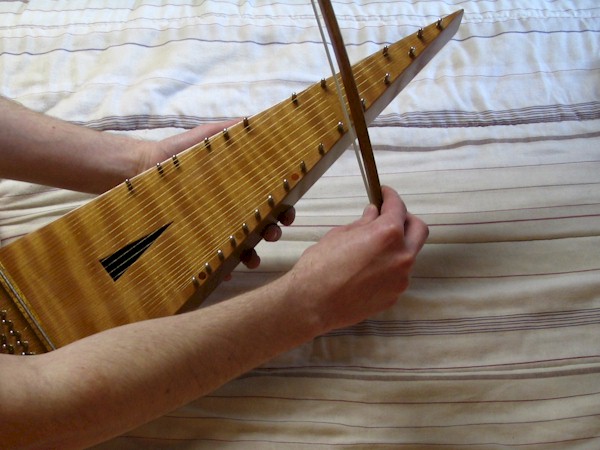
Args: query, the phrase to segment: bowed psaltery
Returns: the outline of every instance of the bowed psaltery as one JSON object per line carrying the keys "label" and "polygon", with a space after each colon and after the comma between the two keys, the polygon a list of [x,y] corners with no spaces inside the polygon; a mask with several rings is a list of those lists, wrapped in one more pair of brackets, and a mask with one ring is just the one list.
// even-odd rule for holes
{"label": "bowed psaltery", "polygon": [[[241,253],[259,242],[260,232],[282,212],[299,199],[354,140],[354,123],[368,173],[372,168],[361,135],[360,122],[370,123],[448,41],[458,28],[463,12],[458,11],[389,46],[352,66],[350,84],[344,79],[345,92],[340,102],[336,90],[340,75],[324,79],[300,93],[201,142],[116,187],[56,221],[0,249],[0,341],[2,353],[30,354],[49,351],[103,330],[133,322],[178,313],[198,306],[239,263]],[[377,198],[378,180],[367,173],[369,190]],[[340,71],[345,78],[350,70],[340,63]],[[334,44],[331,24],[327,23]]]}

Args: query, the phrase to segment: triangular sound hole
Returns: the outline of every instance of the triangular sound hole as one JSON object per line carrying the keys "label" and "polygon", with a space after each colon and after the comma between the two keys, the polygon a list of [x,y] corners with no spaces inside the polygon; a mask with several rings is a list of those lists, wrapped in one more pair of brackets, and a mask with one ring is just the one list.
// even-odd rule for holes
{"label": "triangular sound hole", "polygon": [[100,259],[102,265],[114,281],[118,280],[132,264],[138,260],[141,256],[154,242],[171,224],[172,222],[165,225],[153,232],[125,246],[111,255],[107,257]]}

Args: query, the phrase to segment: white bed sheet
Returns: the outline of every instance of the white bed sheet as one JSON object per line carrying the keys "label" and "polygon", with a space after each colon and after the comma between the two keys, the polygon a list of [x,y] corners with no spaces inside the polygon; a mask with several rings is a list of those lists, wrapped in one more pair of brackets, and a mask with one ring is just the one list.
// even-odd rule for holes
{"label": "white bed sheet", "polygon": [[[98,448],[466,448],[591,449],[600,447],[600,7],[595,0],[521,1],[366,1],[333,1],[351,59],[357,60],[457,9],[466,9],[459,33],[374,122],[371,133],[382,182],[398,189],[412,211],[428,221],[432,234],[417,263],[412,284],[395,308],[351,328],[332,332],[273,360],[210,395]],[[199,124],[256,113],[329,74],[310,2],[227,1],[179,2],[102,0],[82,4],[64,1],[0,2],[0,93],[33,109],[101,130],[156,140]],[[298,219],[277,244],[258,245],[264,261],[257,271],[236,270],[234,280],[221,286],[208,302],[220,301],[273,279],[293,265],[302,251],[332,227],[356,219],[367,200],[353,152],[348,151],[297,205]],[[0,242],[4,245],[58,217],[91,197],[80,194],[0,179]]]}

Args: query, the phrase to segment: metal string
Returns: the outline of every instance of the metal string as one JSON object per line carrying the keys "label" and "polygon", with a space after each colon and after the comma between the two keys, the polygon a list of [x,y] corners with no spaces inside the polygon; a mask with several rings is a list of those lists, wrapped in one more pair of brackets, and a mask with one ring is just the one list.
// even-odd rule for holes
{"label": "metal string", "polygon": [[[139,222],[143,222],[151,217],[153,208],[148,208],[141,205],[140,209],[140,213],[135,220]],[[177,255],[167,249],[163,257],[165,264],[177,264]],[[189,286],[190,279],[182,274],[182,275],[186,279],[172,280],[168,283],[174,288],[176,288],[178,284],[182,290],[185,286]],[[213,178],[211,174],[202,173],[203,168],[195,167],[185,176],[202,174],[208,183]],[[213,210],[216,208],[210,208],[209,210],[205,210],[206,214],[207,222],[215,217],[220,212],[217,210]],[[302,145],[302,136],[294,136],[294,139],[288,139],[292,146]],[[311,97],[310,100],[306,101],[304,104],[307,108],[314,107],[319,100]],[[244,190],[246,184],[240,183],[230,191],[236,194]],[[164,200],[167,194],[160,194],[153,196],[152,201],[157,202]],[[199,255],[197,260],[201,262],[212,259],[212,254],[207,255]],[[331,113],[330,116],[323,122],[327,124],[333,123],[337,123],[337,119]],[[204,150],[204,145],[200,143],[192,147],[190,151],[200,151]],[[320,130],[310,130],[310,132],[316,131],[324,133],[332,129],[327,125],[323,125]],[[237,153],[234,157],[234,160],[241,160],[243,155],[240,151],[238,157]],[[180,182],[176,179],[167,181],[165,180],[167,184],[177,183]],[[253,126],[258,127],[262,124],[258,121],[251,122]],[[184,215],[189,215],[190,213],[187,208],[180,212]],[[203,234],[199,234],[194,238],[198,240],[203,240]],[[122,184],[119,188],[124,189],[124,195],[129,195],[125,188]],[[107,214],[102,211],[98,214],[102,217],[106,218]],[[231,139],[235,139],[236,135],[232,129]],[[259,174],[265,173],[267,169],[259,169]],[[244,133],[245,131],[243,127],[239,127],[240,133]],[[248,216],[252,216],[253,207],[248,212]],[[55,265],[53,269],[60,270],[59,265]],[[279,120],[285,120],[288,116],[282,116]],[[90,260],[89,264],[98,263],[94,260]],[[202,263],[198,264],[198,269],[202,268]],[[365,70],[368,66],[361,67],[361,70]],[[337,75],[332,78],[337,82]],[[149,206],[149,201],[145,200],[146,205]],[[268,186],[266,181],[261,184]],[[362,83],[370,81],[367,78]],[[146,305],[151,305],[153,302],[148,302]],[[212,145],[219,145],[216,141]],[[145,281],[140,279],[139,282],[142,283]],[[211,140],[213,140],[218,136],[214,136]],[[211,222],[212,227],[216,225]],[[342,106],[346,103],[342,101]],[[270,158],[268,157],[266,162],[268,162]],[[135,178],[134,181],[134,190],[135,188]],[[332,122],[328,122],[330,118]],[[276,156],[277,149],[274,154]],[[149,169],[153,171],[157,169]],[[220,224],[218,221],[214,223]],[[141,305],[140,307],[144,307],[145,305]],[[199,202],[194,203],[199,205]],[[192,204],[193,208],[196,205]],[[349,125],[351,123],[347,121]]]}

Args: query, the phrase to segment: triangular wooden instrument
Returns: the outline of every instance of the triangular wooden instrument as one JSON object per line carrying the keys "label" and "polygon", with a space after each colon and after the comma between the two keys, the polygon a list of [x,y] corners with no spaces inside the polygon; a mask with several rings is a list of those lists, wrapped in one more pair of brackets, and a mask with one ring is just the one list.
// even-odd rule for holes
{"label": "triangular wooden instrument", "polygon": [[[0,249],[0,336],[3,353],[27,353],[49,351],[102,330],[137,321],[178,313],[197,306],[239,262],[241,252],[256,245],[260,239],[260,231],[283,210],[297,201],[347,148],[351,139],[331,77],[318,83],[263,112],[248,118],[116,187],[58,220]],[[463,12],[459,10],[354,65],[352,69],[362,100],[366,119],[369,124],[457,31]]]}

